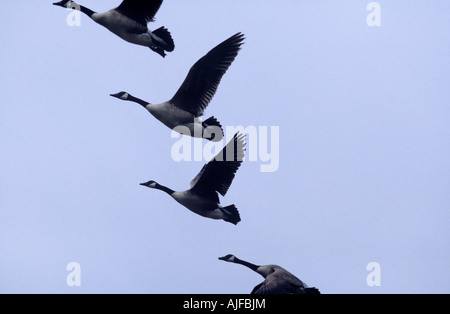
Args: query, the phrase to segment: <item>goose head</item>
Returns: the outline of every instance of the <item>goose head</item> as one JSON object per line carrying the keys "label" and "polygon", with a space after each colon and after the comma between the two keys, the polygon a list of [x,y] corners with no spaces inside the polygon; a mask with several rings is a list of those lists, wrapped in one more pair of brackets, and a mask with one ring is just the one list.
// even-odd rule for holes
{"label": "goose head", "polygon": [[54,3],[53,4],[53,5],[60,6],[66,8],[71,8],[71,6],[73,3],[73,1],[69,0],[62,0],[62,1]]}
{"label": "goose head", "polygon": [[240,259],[231,254],[227,255],[218,259],[224,261],[243,265],[249,268],[263,276],[265,278],[271,274],[276,271],[277,267],[278,269],[279,267],[275,265],[268,265],[262,266],[256,265]]}
{"label": "goose head", "polygon": [[159,184],[156,182],[152,180],[149,181],[145,183],[142,183],[139,185],[144,186],[145,186],[149,188],[154,188],[154,189],[159,187]]}
{"label": "goose head", "polygon": [[222,260],[228,262],[234,262],[236,258],[234,255],[230,254],[227,255],[223,257],[219,257],[219,260]]}
{"label": "goose head", "polygon": [[154,189],[160,190],[170,195],[171,195],[176,192],[175,191],[165,186],[161,185],[156,182],[152,180],[145,183],[142,183],[139,185]]}
{"label": "goose head", "polygon": [[123,92],[121,92],[114,94],[109,95],[112,97],[113,97],[123,100],[128,100],[132,97],[131,96],[129,93],[125,92],[121,91]]}

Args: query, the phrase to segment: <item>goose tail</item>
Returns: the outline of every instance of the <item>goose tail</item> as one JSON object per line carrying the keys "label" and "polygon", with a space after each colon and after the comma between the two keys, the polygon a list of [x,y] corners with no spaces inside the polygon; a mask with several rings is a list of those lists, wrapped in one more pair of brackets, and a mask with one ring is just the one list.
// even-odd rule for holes
{"label": "goose tail", "polygon": [[221,208],[221,210],[226,218],[223,218],[224,221],[229,222],[235,225],[237,225],[241,220],[240,215],[235,205],[234,204],[223,208]]}
{"label": "goose tail", "polygon": [[203,128],[206,129],[210,127],[207,133],[205,135],[204,133],[204,138],[209,140],[218,141],[222,140],[224,134],[222,124],[213,116],[202,122]]}
{"label": "goose tail", "polygon": [[149,48],[164,57],[166,56],[166,55],[165,51],[170,52],[174,51],[175,47],[175,45],[171,35],[167,28],[163,26],[156,30],[151,33],[155,46]]}

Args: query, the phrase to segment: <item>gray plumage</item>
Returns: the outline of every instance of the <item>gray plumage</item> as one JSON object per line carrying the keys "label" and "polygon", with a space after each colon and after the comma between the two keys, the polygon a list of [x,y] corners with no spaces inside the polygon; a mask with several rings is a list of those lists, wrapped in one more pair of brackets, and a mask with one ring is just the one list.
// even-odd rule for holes
{"label": "gray plumage", "polygon": [[185,191],[177,192],[171,189],[161,185],[152,180],[140,185],[160,190],[168,194],[179,203],[193,212],[204,217],[219,220],[221,219],[236,225],[241,219],[235,204],[224,207],[220,205],[219,194],[225,196],[243,160],[245,152],[245,136],[237,132],[233,138],[211,161],[206,164],[195,178],[191,182],[191,188]]}
{"label": "gray plumage", "polygon": [[124,0],[118,7],[103,13],[98,13],[91,10],[70,0],[63,0],[53,4],[59,6],[66,8],[77,9],[84,13],[97,23],[103,26],[121,38],[131,43],[147,47],[164,57],[166,56],[166,51],[170,52],[174,50],[175,46],[170,33],[166,28],[162,27],[152,32],[147,28],[147,23],[153,22],[156,14],[162,4],[163,0]]}
{"label": "gray plumage", "polygon": [[277,265],[269,265],[259,266],[239,259],[233,255],[230,254],[218,259],[225,261],[243,265],[249,268],[263,276],[265,280],[254,288],[250,294],[320,294],[320,291],[316,288],[311,288],[295,276],[283,268]]}
{"label": "gray plumage", "polygon": [[[222,140],[223,134],[222,125],[213,116],[203,122],[200,118],[215,94],[221,81],[223,76],[236,58],[245,38],[243,34],[237,33],[214,48],[192,66],[187,76],[182,84],[171,100],[165,102],[160,104],[151,104],[143,100],[133,96],[126,92],[122,92],[110,95],[119,99],[138,103],[146,109],[156,118],[171,129],[183,134],[216,141]],[[213,132],[214,136],[207,134]],[[204,131],[208,131],[206,136]],[[181,130],[180,127],[186,127]]]}

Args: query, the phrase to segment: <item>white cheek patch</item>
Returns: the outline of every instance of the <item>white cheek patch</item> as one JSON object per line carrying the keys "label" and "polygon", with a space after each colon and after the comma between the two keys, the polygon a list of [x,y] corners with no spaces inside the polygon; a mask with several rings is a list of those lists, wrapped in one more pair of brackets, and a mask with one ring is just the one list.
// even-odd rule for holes
{"label": "white cheek patch", "polygon": [[154,188],[156,188],[156,183],[154,182],[150,184],[149,187]]}
{"label": "white cheek patch", "polygon": [[121,98],[121,99],[126,100],[128,99],[129,95],[130,94],[126,93],[122,95]]}

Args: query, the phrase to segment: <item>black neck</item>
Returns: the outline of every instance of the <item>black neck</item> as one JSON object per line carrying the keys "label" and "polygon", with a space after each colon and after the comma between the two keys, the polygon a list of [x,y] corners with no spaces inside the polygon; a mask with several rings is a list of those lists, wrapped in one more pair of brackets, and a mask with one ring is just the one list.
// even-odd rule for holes
{"label": "black neck", "polygon": [[171,195],[176,191],[174,191],[171,189],[167,187],[163,186],[159,184],[157,184],[156,187],[158,189],[165,192],[166,193],[170,195]]}
{"label": "black neck", "polygon": [[71,7],[71,8],[76,10],[78,9],[82,12],[89,16],[89,17],[93,17],[91,16],[97,12],[90,10],[90,9],[78,4],[78,3],[72,1],[73,3]]}
{"label": "black neck", "polygon": [[95,12],[93,11],[88,8],[85,7],[81,5],[80,4],[80,8],[81,12],[82,12],[89,16],[89,17],[93,17],[91,16],[97,12]]}
{"label": "black neck", "polygon": [[143,100],[138,98],[131,95],[130,94],[127,100],[135,102],[139,104],[145,108],[151,103],[149,103]]}
{"label": "black neck", "polygon": [[234,262],[235,263],[243,265],[251,269],[256,272],[257,270],[260,266],[256,265],[253,264],[239,259],[235,257]]}

